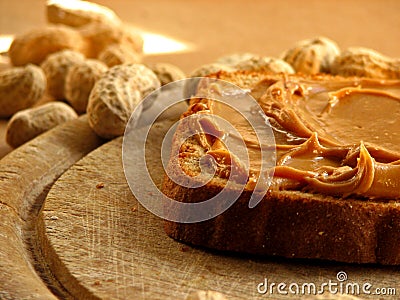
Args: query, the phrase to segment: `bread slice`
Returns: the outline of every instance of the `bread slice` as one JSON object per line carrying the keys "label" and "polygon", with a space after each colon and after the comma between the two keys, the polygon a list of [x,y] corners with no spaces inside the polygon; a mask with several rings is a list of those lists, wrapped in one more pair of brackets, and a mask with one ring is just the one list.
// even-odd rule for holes
{"label": "bread slice", "polygon": [[[304,183],[290,188],[276,186],[269,189],[259,204],[253,208],[249,208],[249,203],[253,190],[246,186],[235,203],[223,213],[211,219],[196,223],[182,223],[165,221],[165,231],[171,237],[182,242],[214,249],[260,255],[274,255],[292,258],[323,259],[351,263],[378,263],[388,265],[400,265],[400,187],[393,185],[391,197],[368,196],[368,194],[351,194],[337,195],[331,192],[326,192],[307,187]],[[185,125],[181,124],[176,131],[172,147],[172,153],[179,152],[180,156],[171,156],[167,169],[169,173],[179,177],[180,169],[194,178],[199,172],[198,160],[208,152],[196,136],[189,137],[183,144],[178,143],[179,137],[183,134]],[[184,187],[173,180],[169,176],[165,176],[162,188],[163,193],[176,201],[188,203],[197,203],[209,199],[224,189],[227,180],[217,175],[205,185],[195,188]],[[209,76],[231,82],[244,89],[253,90],[253,96],[259,101],[272,83],[288,75],[276,75],[259,72],[236,71],[232,73],[220,72]],[[320,75],[311,78],[298,75],[290,75],[295,79],[331,82],[338,82],[349,79]],[[188,111],[185,116],[198,113],[193,107],[203,99],[193,98]],[[400,154],[393,150],[391,165],[400,165],[396,158]],[[399,83],[390,82],[390,86],[399,86]]]}

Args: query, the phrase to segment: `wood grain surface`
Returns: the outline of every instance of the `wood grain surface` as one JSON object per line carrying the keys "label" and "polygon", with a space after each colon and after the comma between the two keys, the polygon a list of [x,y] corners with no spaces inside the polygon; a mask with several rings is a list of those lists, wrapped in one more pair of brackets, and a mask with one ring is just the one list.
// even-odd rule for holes
{"label": "wood grain surface", "polygon": [[51,184],[67,169],[78,160],[103,142],[92,131],[87,124],[86,117],[82,117],[58,127],[24,145],[17,150],[10,153],[0,161],[0,299],[56,299],[39,275],[47,272],[46,264],[41,264],[40,259],[34,250],[37,239],[35,235],[36,220],[43,203],[44,198]]}
{"label": "wood grain surface", "polygon": [[[290,260],[270,257],[264,258],[215,252],[182,244],[167,237],[163,230],[163,220],[155,216],[141,206],[131,193],[125,179],[121,158],[122,139],[118,138],[93,151],[62,175],[60,179],[54,184],[47,197],[39,229],[40,242],[45,250],[46,260],[58,281],[77,299],[185,299],[190,292],[197,290],[211,290],[218,291],[226,295],[228,299],[287,299],[287,295],[260,295],[257,291],[257,284],[267,278],[271,282],[301,283],[310,282],[317,284],[331,280],[337,281],[336,276],[339,271],[347,272],[349,281],[361,284],[369,281],[376,287],[394,287],[399,289],[400,276],[397,268],[374,266],[362,266],[304,260]],[[161,141],[172,121],[164,121],[155,125],[147,143],[151,150],[147,158],[148,169],[155,183],[159,185],[164,174],[159,157]],[[326,299],[356,299],[351,297],[325,294]],[[375,295],[365,299],[377,299]]]}

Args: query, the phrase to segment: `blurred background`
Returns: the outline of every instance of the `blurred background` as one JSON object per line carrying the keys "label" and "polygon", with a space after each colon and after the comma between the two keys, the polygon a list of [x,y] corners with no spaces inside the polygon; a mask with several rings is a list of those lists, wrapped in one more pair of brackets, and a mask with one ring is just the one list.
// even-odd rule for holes
{"label": "blurred background", "polygon": [[[235,0],[226,1],[194,0],[190,1],[178,0],[151,0],[141,1],[119,0],[96,0],[97,3],[110,7],[127,23],[142,30],[145,34],[145,50],[148,54],[146,62],[169,62],[177,65],[187,72],[202,64],[210,62],[219,56],[235,52],[248,52],[269,56],[279,56],[283,51],[299,40],[320,35],[326,36],[336,41],[342,49],[352,46],[361,46],[373,48],[386,55],[400,57],[400,0],[392,0],[255,0],[251,1]],[[4,48],[11,35],[21,33],[31,28],[45,24],[45,0],[0,0],[0,48]]]}

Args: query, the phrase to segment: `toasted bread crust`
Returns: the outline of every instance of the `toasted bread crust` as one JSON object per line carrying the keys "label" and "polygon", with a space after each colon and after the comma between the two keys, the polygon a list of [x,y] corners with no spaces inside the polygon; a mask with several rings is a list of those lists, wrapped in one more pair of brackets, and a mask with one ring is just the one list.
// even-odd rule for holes
{"label": "toasted bread crust", "polygon": [[[251,209],[247,206],[251,192],[244,192],[238,200],[227,211],[213,219],[199,223],[185,224],[165,221],[165,232],[173,238],[187,243],[225,251],[241,252],[259,255],[276,255],[291,258],[323,259],[351,263],[378,263],[388,265],[400,265],[400,235],[400,208],[398,204],[349,199],[344,200],[292,191],[282,191],[267,194],[259,205]],[[204,201],[219,190],[216,186],[193,189],[183,188],[166,177],[163,190],[166,195],[178,201],[189,199],[193,201]]]}
{"label": "toasted bread crust", "polygon": [[[274,255],[292,258],[322,259],[350,263],[377,263],[387,265],[400,265],[400,205],[399,201],[349,198],[342,199],[324,195],[295,191],[270,190],[255,208],[247,207],[252,191],[245,190],[234,204],[222,214],[212,219],[198,223],[188,224],[165,221],[164,229],[169,236],[182,242],[214,249],[226,251],[241,252],[258,255]],[[179,186],[166,175],[162,186],[163,194],[179,202],[199,202],[204,201],[219,193],[224,187],[220,181],[214,179],[204,186],[193,189]],[[168,168],[171,173],[181,165],[182,158],[171,158]],[[195,140],[190,140],[186,146],[193,147],[198,150],[200,146]],[[228,80],[224,74],[220,73],[216,77]],[[178,127],[175,137],[179,136],[183,129]],[[177,143],[173,143],[173,147],[178,147]],[[190,175],[190,169],[184,169]],[[196,155],[202,156],[201,150]]]}

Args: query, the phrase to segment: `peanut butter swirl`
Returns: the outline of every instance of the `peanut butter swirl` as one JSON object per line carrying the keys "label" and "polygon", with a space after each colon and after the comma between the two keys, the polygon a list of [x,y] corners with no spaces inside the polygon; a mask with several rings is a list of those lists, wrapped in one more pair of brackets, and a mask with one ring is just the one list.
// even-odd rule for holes
{"label": "peanut butter swirl", "polygon": [[[356,196],[363,198],[400,199],[400,81],[389,80],[351,79],[323,77],[306,78],[282,75],[260,81],[250,92],[257,100],[274,131],[278,158],[271,189],[293,189],[314,192],[341,197]],[[248,177],[247,188],[251,190],[254,186],[254,178],[258,178],[260,161],[260,147],[270,147],[274,145],[259,145],[252,129],[241,115],[216,101],[204,99],[193,103],[194,106],[202,105],[203,109],[227,119],[238,129],[248,148],[250,160],[250,173]],[[214,152],[224,156],[223,143],[214,140],[209,146]],[[216,145],[223,150],[215,151]]]}

